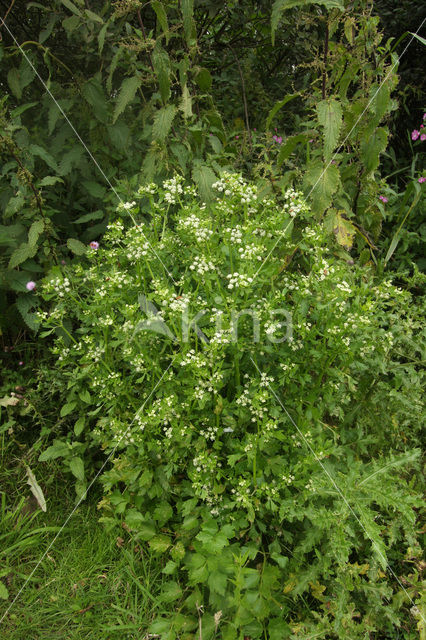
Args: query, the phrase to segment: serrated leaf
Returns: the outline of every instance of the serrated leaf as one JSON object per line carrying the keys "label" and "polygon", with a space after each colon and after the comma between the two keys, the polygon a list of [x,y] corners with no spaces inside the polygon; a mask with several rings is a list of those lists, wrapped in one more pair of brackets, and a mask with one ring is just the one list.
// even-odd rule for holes
{"label": "serrated leaf", "polygon": [[349,250],[352,248],[353,240],[356,233],[356,229],[353,224],[342,215],[343,212],[338,211],[334,218],[333,231],[335,235],[337,242],[346,249]]}
{"label": "serrated leaf", "polygon": [[182,0],[181,5],[182,12],[183,18],[183,23],[185,36],[188,46],[192,46],[195,42],[196,38],[196,30],[194,21],[193,17],[194,5],[194,0]]}
{"label": "serrated leaf", "polygon": [[154,509],[153,516],[157,522],[159,527],[161,527],[171,518],[173,514],[173,510],[171,506],[167,503],[161,503]]}
{"label": "serrated leaf", "polygon": [[151,549],[156,552],[161,553],[165,552],[169,548],[171,544],[170,538],[168,536],[160,534],[155,536],[150,539],[148,543]]}
{"label": "serrated leaf", "polygon": [[28,233],[28,247],[34,247],[38,241],[39,237],[44,230],[44,223],[41,219],[32,223]]}
{"label": "serrated leaf", "polygon": [[307,133],[302,133],[291,137],[287,138],[285,142],[281,145],[280,150],[278,154],[277,161],[278,166],[281,166],[285,160],[289,157],[299,143],[306,142],[307,137]]}
{"label": "serrated leaf", "polygon": [[128,105],[135,97],[137,90],[141,84],[141,76],[133,76],[124,79],[121,85],[120,91],[116,103],[113,118],[113,123],[115,123],[118,118],[124,111]]}
{"label": "serrated leaf", "polygon": [[273,46],[275,42],[275,34],[283,11],[296,7],[306,7],[311,4],[320,4],[330,10],[336,8],[342,11],[345,9],[343,0],[276,0],[272,6],[271,21],[271,38]]}
{"label": "serrated leaf", "polygon": [[311,205],[313,212],[319,216],[323,214],[326,209],[331,205],[333,195],[337,190],[340,184],[340,174],[337,166],[333,164],[325,165],[320,161],[317,160],[309,165],[304,177],[304,182],[305,188],[312,201]]}
{"label": "serrated leaf", "polygon": [[29,296],[26,294],[20,295],[16,298],[16,305],[24,321],[31,330],[36,331],[39,329],[40,322],[35,313],[32,313],[31,310],[34,306],[34,301],[33,296]]}
{"label": "serrated leaf", "polygon": [[52,186],[57,183],[60,182],[60,183],[64,183],[63,179],[57,176],[45,176],[38,184],[39,187],[48,186]]}
{"label": "serrated leaf", "polygon": [[162,30],[166,37],[166,44],[168,44],[169,38],[169,30],[167,16],[166,12],[162,3],[158,0],[154,0],[150,3],[155,12],[157,17],[158,22],[160,25]]}
{"label": "serrated leaf", "polygon": [[11,256],[8,265],[9,269],[13,269],[28,259],[33,257],[37,251],[37,247],[30,247],[27,243],[23,244],[14,251]]}
{"label": "serrated leaf", "polygon": [[81,482],[85,481],[84,480],[85,475],[84,470],[84,464],[81,458],[76,456],[76,457],[71,458],[70,463],[70,469],[74,476]]}
{"label": "serrated leaf", "polygon": [[158,80],[160,92],[163,102],[166,103],[170,97],[170,60],[167,52],[158,45],[154,50],[152,54],[153,65]]}
{"label": "serrated leaf", "polygon": [[84,215],[80,217],[74,221],[74,224],[78,224],[85,223],[90,221],[99,219],[103,218],[104,214],[104,212],[100,210],[98,210]]}
{"label": "serrated leaf", "polygon": [[169,133],[171,128],[172,123],[176,113],[176,107],[172,105],[167,105],[169,106],[164,107],[157,111],[154,117],[154,121],[153,125],[152,132],[153,139],[163,143]]}
{"label": "serrated leaf", "polygon": [[168,603],[172,602],[182,596],[182,590],[180,586],[177,582],[173,581],[168,581],[165,585],[159,597],[159,601]]}
{"label": "serrated leaf", "polygon": [[101,122],[106,123],[108,119],[109,113],[107,101],[101,83],[99,74],[97,74],[88,80],[82,87],[82,93],[88,103],[94,108],[93,112],[96,118]]}
{"label": "serrated leaf", "polygon": [[328,99],[318,103],[316,108],[318,120],[323,129],[324,147],[324,159],[327,163],[331,159],[334,149],[336,148],[342,123],[342,108],[339,102],[334,99]]}
{"label": "serrated leaf", "polygon": [[31,144],[29,148],[30,152],[34,155],[40,157],[56,174],[58,171],[58,167],[57,163],[51,154],[44,148],[40,146],[35,144]]}
{"label": "serrated leaf", "polygon": [[212,84],[212,77],[209,71],[205,68],[201,68],[197,73],[194,78],[195,81],[202,91],[207,91],[211,88]]}
{"label": "serrated leaf", "polygon": [[367,171],[372,172],[376,170],[379,164],[380,154],[386,149],[388,137],[388,133],[386,129],[382,128],[378,128],[371,132],[368,129],[364,134],[360,144],[361,155],[361,159]]}
{"label": "serrated leaf", "polygon": [[181,102],[179,107],[183,114],[185,119],[192,116],[192,100],[187,85],[184,85],[182,92],[182,97]]}
{"label": "serrated leaf", "polygon": [[64,442],[57,440],[43,452],[40,454],[39,459],[40,462],[51,460],[60,457],[66,457],[69,451],[68,445]]}
{"label": "serrated leaf", "polygon": [[178,564],[172,560],[169,560],[166,565],[162,571],[162,573],[166,574],[167,575],[171,575],[176,572],[177,568],[178,568]]}
{"label": "serrated leaf", "polygon": [[204,202],[208,202],[213,199],[212,184],[216,182],[217,178],[215,174],[211,168],[205,165],[196,165],[193,169],[192,174],[192,178],[196,184],[198,188],[200,195]]}
{"label": "serrated leaf", "polygon": [[67,241],[67,246],[74,254],[79,256],[84,255],[87,251],[87,247],[82,242],[77,239],[71,238],[70,237]]}
{"label": "serrated leaf", "polygon": [[27,482],[30,487],[31,491],[40,507],[43,512],[46,512],[46,503],[43,492],[41,488],[37,482],[34,474],[30,468],[26,465]]}

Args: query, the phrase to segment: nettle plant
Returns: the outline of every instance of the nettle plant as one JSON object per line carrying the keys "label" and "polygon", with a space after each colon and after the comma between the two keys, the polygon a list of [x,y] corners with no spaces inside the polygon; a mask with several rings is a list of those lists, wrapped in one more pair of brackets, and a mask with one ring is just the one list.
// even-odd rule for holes
{"label": "nettle plant", "polygon": [[[410,294],[388,282],[376,283],[371,272],[333,255],[323,228],[314,222],[302,195],[289,188],[280,201],[259,198],[256,188],[236,175],[225,175],[214,184],[218,198],[204,205],[194,188],[178,177],[136,189],[133,201],[121,204],[100,245],[94,242],[80,262],[55,268],[39,289],[48,306],[40,315],[47,334],[54,334],[55,373],[44,375],[52,399],[61,406],[61,424],[53,429],[54,441],[40,459],[62,457],[76,478],[77,495],[84,496],[89,479],[110,455],[101,477],[104,488],[102,521],[110,526],[119,524],[164,557],[164,572],[171,576],[162,595],[164,615],[154,620],[150,632],[161,634],[162,639],[191,638],[202,629],[202,638],[305,638],[313,631],[318,638],[357,638],[402,624],[414,630],[417,618],[408,611],[417,602],[420,548],[415,536],[417,496],[414,486],[418,455],[412,435],[401,438],[406,426],[420,424],[420,384],[413,361],[418,360],[415,335],[422,321],[410,309]],[[409,388],[393,381],[392,366],[412,373]],[[403,584],[394,577],[404,572],[401,562],[411,562]],[[379,420],[374,402],[381,402]]]}

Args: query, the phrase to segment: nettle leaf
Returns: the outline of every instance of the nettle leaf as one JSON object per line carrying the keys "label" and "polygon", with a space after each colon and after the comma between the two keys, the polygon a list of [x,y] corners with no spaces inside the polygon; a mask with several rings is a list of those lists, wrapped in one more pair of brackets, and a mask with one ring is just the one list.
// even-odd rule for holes
{"label": "nettle leaf", "polygon": [[170,33],[169,35],[169,30],[167,16],[166,12],[162,3],[158,0],[154,0],[150,3],[155,12],[157,17],[158,22],[162,30],[166,37],[166,44],[168,44]]}
{"label": "nettle leaf", "polygon": [[57,163],[50,153],[47,150],[40,146],[35,144],[30,144],[29,150],[31,154],[39,157],[52,169],[56,172],[58,172],[58,167]]}
{"label": "nettle leaf", "polygon": [[320,160],[316,160],[309,165],[304,177],[304,184],[307,195],[312,199],[312,209],[318,216],[322,215],[327,208],[331,205],[333,195],[337,190],[340,184],[340,175],[338,167],[333,164],[325,165]]}
{"label": "nettle leaf", "polygon": [[38,241],[39,237],[44,231],[44,223],[41,219],[33,223],[30,228],[28,234],[28,247],[34,247]]}
{"label": "nettle leaf", "polygon": [[318,102],[316,109],[319,124],[323,127],[324,141],[324,160],[329,161],[337,144],[342,123],[342,108],[339,102],[334,99],[329,99]]}
{"label": "nettle leaf", "polygon": [[140,87],[142,80],[140,76],[132,76],[124,79],[121,85],[120,91],[117,99],[113,117],[113,123],[115,123],[118,118],[124,111],[128,105],[135,97],[138,88]]}
{"label": "nettle leaf", "polygon": [[27,482],[30,487],[31,491],[40,507],[43,512],[46,512],[46,503],[43,492],[36,479],[34,474],[30,468],[26,465]]}
{"label": "nettle leaf", "polygon": [[182,0],[181,5],[183,20],[184,31],[187,44],[191,46],[195,44],[196,38],[196,30],[195,23],[193,18],[194,4],[194,0]]}
{"label": "nettle leaf", "polygon": [[79,256],[84,255],[87,251],[87,247],[82,242],[77,239],[71,238],[70,237],[67,241],[67,246],[74,254]]}
{"label": "nettle leaf", "polygon": [[356,233],[356,229],[352,223],[341,214],[345,214],[343,211],[339,211],[334,215],[333,227],[333,231],[335,235],[337,242],[346,249],[349,250],[352,248],[353,240]]}
{"label": "nettle leaf", "polygon": [[37,251],[37,246],[30,246],[28,243],[23,244],[14,251],[11,255],[8,266],[10,270],[18,266],[25,261],[30,258],[34,257]]}
{"label": "nettle leaf", "polygon": [[159,598],[161,602],[172,602],[182,596],[182,590],[180,586],[177,582],[173,581],[168,581],[160,594]]}
{"label": "nettle leaf", "polygon": [[369,129],[365,132],[360,146],[361,154],[361,159],[367,171],[372,172],[376,170],[379,164],[380,154],[386,149],[388,138],[388,130],[384,128],[378,128],[371,132]]}
{"label": "nettle leaf", "polygon": [[211,88],[212,84],[212,77],[208,69],[204,68],[200,68],[194,78],[195,81],[202,91],[207,91]]}
{"label": "nettle leaf", "polygon": [[208,202],[213,199],[212,184],[216,182],[217,178],[215,174],[211,168],[205,165],[196,165],[193,169],[192,174],[192,178],[196,184],[198,188],[201,197],[203,201]]}
{"label": "nettle leaf", "polygon": [[22,90],[20,82],[20,77],[19,70],[13,66],[9,71],[7,77],[7,81],[12,92],[15,97],[19,100],[22,96]]}
{"label": "nettle leaf", "polygon": [[82,88],[82,93],[86,100],[94,109],[93,113],[100,122],[106,123],[108,119],[108,107],[106,99],[100,79],[100,74],[97,74],[88,80]]}
{"label": "nettle leaf", "polygon": [[176,107],[172,105],[169,105],[157,111],[154,117],[154,121],[153,125],[152,132],[153,139],[163,143],[169,133],[172,125],[173,120],[176,114]]}
{"label": "nettle leaf", "polygon": [[170,60],[166,51],[157,45],[152,54],[152,58],[155,72],[158,80],[160,92],[163,102],[166,103],[170,97]]}
{"label": "nettle leaf", "polygon": [[182,91],[182,97],[181,102],[179,107],[183,114],[185,119],[192,117],[192,101],[188,87],[185,84]]}
{"label": "nettle leaf", "polygon": [[39,327],[40,322],[37,316],[30,311],[34,308],[34,300],[33,296],[29,296],[26,292],[25,294],[17,296],[16,301],[16,305],[24,321],[27,325],[32,331],[37,331]]}

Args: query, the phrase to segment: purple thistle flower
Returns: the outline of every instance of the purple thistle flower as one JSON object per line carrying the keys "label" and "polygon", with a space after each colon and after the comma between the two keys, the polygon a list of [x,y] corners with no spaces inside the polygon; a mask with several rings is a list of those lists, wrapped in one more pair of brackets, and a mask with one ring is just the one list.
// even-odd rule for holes
{"label": "purple thistle flower", "polygon": [[36,287],[36,283],[34,281],[30,281],[26,283],[26,289],[29,291],[33,291]]}
{"label": "purple thistle flower", "polygon": [[96,250],[99,248],[99,243],[96,241],[91,241],[89,245],[91,249]]}
{"label": "purple thistle flower", "polygon": [[418,139],[420,135],[420,132],[417,130],[413,130],[411,134],[411,139],[414,141]]}

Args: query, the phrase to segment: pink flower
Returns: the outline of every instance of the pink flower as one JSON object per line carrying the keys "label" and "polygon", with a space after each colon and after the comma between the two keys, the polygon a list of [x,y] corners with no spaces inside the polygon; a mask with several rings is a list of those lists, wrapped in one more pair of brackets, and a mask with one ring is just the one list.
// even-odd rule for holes
{"label": "pink flower", "polygon": [[425,135],[424,133],[420,135],[420,140],[422,141],[426,140],[426,133]]}
{"label": "pink flower", "polygon": [[276,140],[278,143],[279,144],[281,144],[283,139],[282,138],[281,136],[278,136]]}
{"label": "pink flower", "polygon": [[23,361],[19,361],[18,364],[20,366],[21,366],[25,363]]}
{"label": "pink flower", "polygon": [[420,134],[421,133],[417,130],[413,130],[411,134],[411,139],[414,141],[418,139]]}
{"label": "pink flower", "polygon": [[418,178],[418,182],[421,183],[422,183],[426,182],[426,177],[422,176],[423,177]]}
{"label": "pink flower", "polygon": [[388,199],[384,196],[380,195],[379,198],[383,203],[387,203],[388,201]]}
{"label": "pink flower", "polygon": [[34,281],[30,281],[26,283],[26,289],[29,291],[33,291],[36,287],[36,283]]}
{"label": "pink flower", "polygon": [[91,241],[89,245],[91,249],[96,250],[99,248],[99,243],[96,241]]}
{"label": "pink flower", "polygon": [[235,138],[238,139],[239,139],[239,135],[236,135]]}
{"label": "pink flower", "polygon": [[423,116],[423,120],[426,120],[426,113],[424,113]]}

